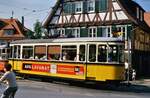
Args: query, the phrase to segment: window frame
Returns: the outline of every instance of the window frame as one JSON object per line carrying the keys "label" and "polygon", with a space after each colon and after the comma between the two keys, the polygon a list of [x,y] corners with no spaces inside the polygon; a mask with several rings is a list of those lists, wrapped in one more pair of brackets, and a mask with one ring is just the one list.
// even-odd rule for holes
{"label": "window frame", "polygon": [[[88,37],[93,37],[91,38],[96,37],[97,37],[97,27],[89,27],[88,30]],[[95,28],[95,33],[94,31]]]}
{"label": "window frame", "polygon": [[[77,2],[75,2],[75,13],[82,13],[83,11],[83,2],[81,1]],[[78,9],[82,9],[80,10],[78,12]]]}
{"label": "window frame", "polygon": [[[87,11],[90,13],[95,11],[95,0],[89,0],[91,1],[87,1]],[[91,6],[90,3],[94,4],[92,5],[93,9],[94,10],[90,10]]]}

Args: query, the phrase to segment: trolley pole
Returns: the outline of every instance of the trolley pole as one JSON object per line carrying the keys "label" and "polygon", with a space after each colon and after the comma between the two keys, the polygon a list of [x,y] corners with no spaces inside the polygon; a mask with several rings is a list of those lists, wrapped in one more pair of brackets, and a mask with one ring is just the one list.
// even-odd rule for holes
{"label": "trolley pole", "polygon": [[128,63],[127,76],[127,84],[130,85],[130,72],[131,60],[131,56],[130,51],[131,53],[130,49],[131,45],[131,41],[128,35],[128,47],[127,45],[128,49]]}

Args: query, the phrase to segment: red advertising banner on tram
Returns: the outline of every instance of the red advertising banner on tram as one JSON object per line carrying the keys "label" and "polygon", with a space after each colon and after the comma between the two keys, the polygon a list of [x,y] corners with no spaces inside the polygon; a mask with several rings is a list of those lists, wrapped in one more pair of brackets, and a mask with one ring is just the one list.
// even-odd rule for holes
{"label": "red advertising banner on tram", "polygon": [[38,72],[47,72],[53,74],[61,74],[76,75],[83,75],[84,73],[84,67],[82,66],[78,66],[64,65],[49,64],[30,64],[24,63],[23,66],[23,70],[26,70]]}

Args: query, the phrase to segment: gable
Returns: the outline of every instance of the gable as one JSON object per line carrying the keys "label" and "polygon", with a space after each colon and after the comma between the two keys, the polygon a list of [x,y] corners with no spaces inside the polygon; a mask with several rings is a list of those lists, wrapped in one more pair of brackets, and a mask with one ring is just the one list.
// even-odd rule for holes
{"label": "gable", "polygon": [[16,39],[19,38],[24,38],[24,33],[23,35],[24,32],[22,28],[21,29],[18,23],[18,20],[16,19],[0,19],[5,25],[1,28],[0,29],[0,37],[3,38],[7,37],[16,38]]}
{"label": "gable", "polygon": [[[56,4],[52,10],[50,15],[44,24],[45,27],[49,27],[72,26],[86,26],[87,24],[92,26],[93,25],[107,25],[116,24],[133,23],[138,24],[138,23],[142,24],[144,19],[142,15],[143,15],[144,11],[138,4],[131,0],[86,0],[88,1],[82,0],[58,0]],[[93,1],[93,6],[88,6],[89,1]],[[139,9],[139,13],[137,13],[137,9]],[[99,2],[103,3],[103,5],[102,6]],[[89,8],[93,9],[89,11],[88,10]],[[102,11],[99,9],[103,9]],[[62,2],[63,1],[65,2]],[[92,4],[91,2],[90,3]],[[92,8],[93,7],[95,8]],[[77,11],[79,12],[76,12]]]}

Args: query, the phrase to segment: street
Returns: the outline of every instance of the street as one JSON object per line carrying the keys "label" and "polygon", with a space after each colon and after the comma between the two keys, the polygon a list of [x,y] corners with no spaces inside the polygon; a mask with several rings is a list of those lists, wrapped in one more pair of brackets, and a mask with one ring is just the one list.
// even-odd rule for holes
{"label": "street", "polygon": [[[18,80],[19,88],[19,89],[16,94],[16,97],[14,98],[111,98],[109,97],[114,98],[149,98],[150,92],[150,88],[143,86],[138,86],[134,85],[129,87],[117,87],[103,88],[91,87],[91,89],[89,85],[89,87],[83,86],[70,85],[66,83],[56,83],[44,82],[29,80]],[[4,89],[1,85],[1,92],[0,90],[1,94],[3,89],[4,91]]]}

